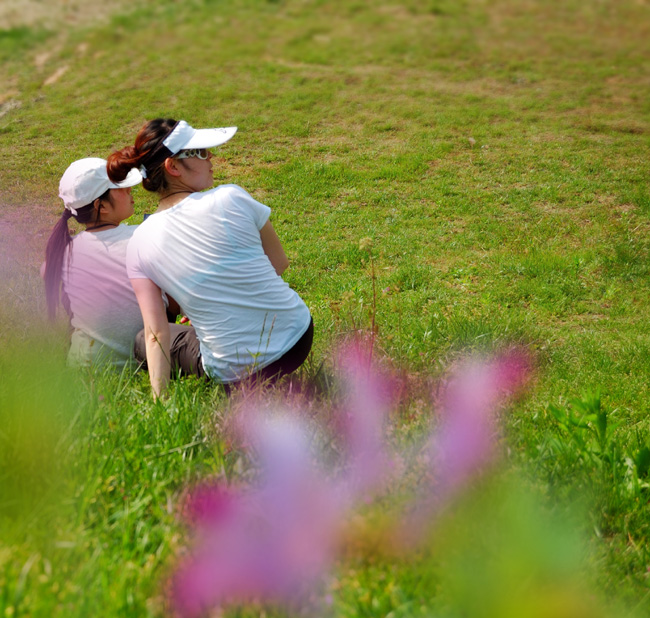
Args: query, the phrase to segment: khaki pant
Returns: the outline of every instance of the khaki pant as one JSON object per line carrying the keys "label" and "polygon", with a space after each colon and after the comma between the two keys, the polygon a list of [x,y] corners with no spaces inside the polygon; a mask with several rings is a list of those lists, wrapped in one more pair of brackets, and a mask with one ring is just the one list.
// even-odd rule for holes
{"label": "khaki pant", "polygon": [[[192,326],[181,324],[170,323],[170,351],[172,370],[172,376],[181,375],[193,375],[204,377],[205,373],[201,359],[199,341]],[[144,328],[136,336],[134,346],[134,354],[136,359],[142,363],[143,368],[147,370],[146,357],[146,349]]]}

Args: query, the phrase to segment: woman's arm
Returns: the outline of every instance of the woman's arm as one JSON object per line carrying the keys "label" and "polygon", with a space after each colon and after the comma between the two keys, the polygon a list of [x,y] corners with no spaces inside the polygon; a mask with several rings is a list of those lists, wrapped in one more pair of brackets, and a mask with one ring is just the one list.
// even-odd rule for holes
{"label": "woman's arm", "polygon": [[162,297],[161,289],[149,279],[130,279],[131,283],[136,295],[143,318],[145,333],[146,354],[151,386],[155,399],[159,398],[166,388],[170,375],[170,330],[166,315],[165,307]]}
{"label": "woman's arm", "polygon": [[260,234],[263,249],[278,275],[281,275],[289,265],[289,261],[285,253],[280,240],[269,219],[261,229]]}

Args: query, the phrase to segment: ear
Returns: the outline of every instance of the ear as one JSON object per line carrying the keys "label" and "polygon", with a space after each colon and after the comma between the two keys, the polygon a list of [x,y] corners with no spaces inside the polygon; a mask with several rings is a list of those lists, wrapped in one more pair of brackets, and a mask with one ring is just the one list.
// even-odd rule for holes
{"label": "ear", "polygon": [[181,171],[178,165],[178,160],[171,157],[168,157],[164,162],[164,166],[165,170],[170,176],[177,177],[181,176]]}
{"label": "ear", "polygon": [[104,201],[97,198],[96,198],[93,203],[94,208],[96,209],[98,213],[100,213],[103,207],[105,210],[105,206],[103,202]]}

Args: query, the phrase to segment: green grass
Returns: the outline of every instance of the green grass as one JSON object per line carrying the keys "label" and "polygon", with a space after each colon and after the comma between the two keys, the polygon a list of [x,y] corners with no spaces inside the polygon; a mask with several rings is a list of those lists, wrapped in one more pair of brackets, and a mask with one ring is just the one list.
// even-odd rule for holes
{"label": "green grass", "polygon": [[[110,22],[17,26],[0,33],[0,112],[2,292],[6,302],[4,368],[33,348],[63,358],[63,332],[41,341],[43,302],[37,273],[49,231],[61,209],[56,186],[70,161],[128,145],[144,120],[157,116],[184,118],[195,126],[240,126],[236,138],[219,150],[216,181],[238,183],[273,208],[272,220],[293,262],[285,278],[310,305],[316,324],[314,366],[329,358],[333,343],[355,328],[368,328],[374,314],[378,329],[378,349],[422,385],[435,378],[466,349],[484,350],[519,342],[535,353],[538,365],[535,386],[507,417],[508,466],[522,471],[553,505],[588,495],[587,540],[591,552],[589,576],[608,593],[647,613],[650,605],[647,577],[649,532],[644,518],[649,488],[629,489],[613,467],[598,468],[589,447],[582,450],[548,410],[599,390],[603,407],[619,422],[611,437],[621,454],[617,466],[649,439],[648,378],[650,374],[649,197],[650,109],[648,7],[642,2],[415,0],[387,6],[365,1],[162,0],[154,3],[143,0],[117,10]],[[227,407],[219,393],[189,382],[178,385],[169,404],[151,404],[145,379],[140,375],[65,377],[66,393],[39,379],[59,370],[28,357],[21,372],[5,370],[2,389],[10,382],[19,385],[2,412],[17,434],[0,433],[2,479],[19,470],[59,498],[50,512],[21,521],[11,509],[36,510],[22,477],[13,483],[14,507],[3,501],[0,553],[0,611],[8,615],[161,615],[159,584],[184,536],[173,513],[184,484],[205,475],[245,474],[245,465],[227,457],[217,426]],[[437,566],[362,562],[335,595],[335,611],[345,615],[427,615],[440,610],[434,599],[446,598]],[[414,394],[394,430],[410,435],[431,413]],[[24,412],[19,393],[42,388],[55,392]],[[137,188],[135,223],[154,206],[154,198]],[[51,443],[38,433],[23,441],[48,407]],[[356,595],[355,582],[378,579],[387,585],[364,585],[370,596]],[[373,239],[372,258],[358,244],[365,237]],[[44,82],[64,66],[68,69],[51,85]]]}
{"label": "green grass", "polygon": [[5,61],[14,59],[20,56],[29,50],[35,48],[51,35],[46,30],[24,27],[18,27],[0,31],[0,60]]}

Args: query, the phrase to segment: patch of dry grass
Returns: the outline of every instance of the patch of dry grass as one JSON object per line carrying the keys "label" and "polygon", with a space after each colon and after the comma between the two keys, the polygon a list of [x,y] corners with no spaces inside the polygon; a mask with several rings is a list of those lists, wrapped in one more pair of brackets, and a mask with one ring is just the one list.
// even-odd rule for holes
{"label": "patch of dry grass", "polygon": [[57,31],[61,29],[78,27],[105,21],[112,15],[134,4],[125,0],[4,0],[0,5],[0,31],[23,27],[44,27]]}

